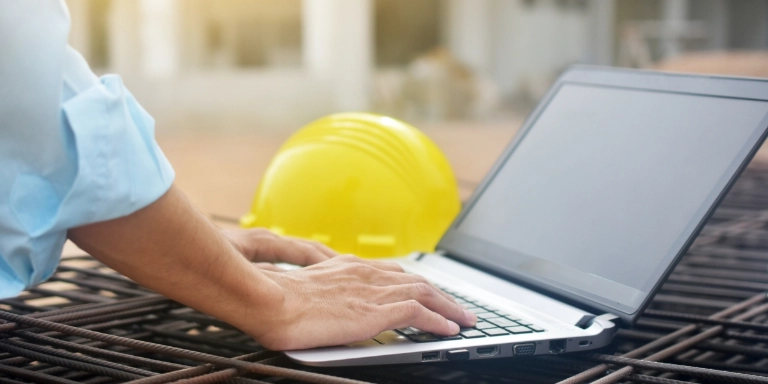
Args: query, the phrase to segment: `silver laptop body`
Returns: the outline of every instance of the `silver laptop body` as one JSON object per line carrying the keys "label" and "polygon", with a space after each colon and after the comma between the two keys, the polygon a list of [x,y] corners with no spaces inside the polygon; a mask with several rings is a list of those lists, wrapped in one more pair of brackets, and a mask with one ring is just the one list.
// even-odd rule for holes
{"label": "silver laptop body", "polygon": [[698,76],[578,66],[566,71],[543,99],[438,244],[438,252],[391,259],[410,273],[421,274],[476,311],[485,329],[462,329],[461,337],[446,340],[411,328],[383,332],[371,340],[341,346],[286,352],[293,361],[312,366],[339,366],[436,362],[553,354],[590,350],[608,345],[620,324],[631,326],[689,247],[726,192],[765,140],[768,123],[768,80]]}

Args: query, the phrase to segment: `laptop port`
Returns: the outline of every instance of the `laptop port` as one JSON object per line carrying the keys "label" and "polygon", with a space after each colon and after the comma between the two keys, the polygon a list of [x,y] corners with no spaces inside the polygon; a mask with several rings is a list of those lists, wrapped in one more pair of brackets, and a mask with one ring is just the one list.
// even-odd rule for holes
{"label": "laptop port", "polygon": [[520,356],[533,355],[535,354],[536,346],[534,343],[526,343],[522,344],[518,344],[513,347],[513,354],[516,356]]}
{"label": "laptop port", "polygon": [[577,344],[581,347],[585,347],[590,345],[591,343],[591,342],[587,340],[582,340],[584,341],[581,341]]}
{"label": "laptop port", "polygon": [[426,353],[422,353],[422,361],[433,361],[440,360],[440,352],[424,352]]}
{"label": "laptop port", "polygon": [[551,340],[549,346],[549,352],[553,354],[557,354],[564,353],[566,349],[566,345],[567,341],[566,339],[562,339],[560,340]]}
{"label": "laptop port", "polygon": [[479,347],[475,350],[479,356],[492,356],[497,354],[498,352],[498,347],[496,346],[489,346],[487,347]]}
{"label": "laptop port", "polygon": [[470,356],[469,351],[466,349],[460,349],[458,350],[451,350],[446,352],[446,358],[451,361],[469,360]]}

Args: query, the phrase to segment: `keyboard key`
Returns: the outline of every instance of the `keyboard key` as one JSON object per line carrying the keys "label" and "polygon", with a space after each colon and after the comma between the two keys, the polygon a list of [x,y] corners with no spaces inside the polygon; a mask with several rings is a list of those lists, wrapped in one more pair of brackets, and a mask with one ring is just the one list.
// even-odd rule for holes
{"label": "keyboard key", "polygon": [[478,338],[487,336],[481,331],[477,330],[467,330],[469,331],[465,331],[461,332],[461,336],[465,338]]}
{"label": "keyboard key", "polygon": [[497,327],[496,325],[488,322],[482,321],[484,322],[478,322],[475,327],[476,329],[480,329],[481,330],[489,328],[493,328]]}
{"label": "keyboard key", "polygon": [[465,306],[465,308],[469,310],[471,312],[477,314],[489,312],[485,309],[480,307],[472,306]]}
{"label": "keyboard key", "polygon": [[461,340],[462,338],[461,336],[457,334],[458,335],[444,336],[438,336],[440,340],[446,341],[453,340]]}
{"label": "keyboard key", "polygon": [[535,332],[540,333],[538,332],[543,332],[546,330],[542,328],[534,325],[530,325],[532,326],[528,326],[528,328]]}
{"label": "keyboard key", "polygon": [[476,313],[477,318],[480,319],[485,319],[498,318],[498,315],[494,313],[490,312],[484,312],[482,313]]}
{"label": "keyboard key", "polygon": [[405,328],[397,329],[396,331],[401,334],[406,336],[424,333],[424,332],[418,329],[410,327]]}
{"label": "keyboard key", "polygon": [[528,321],[524,320],[517,320],[517,323],[524,326],[530,326],[533,324]]}
{"label": "keyboard key", "polygon": [[506,327],[505,329],[511,333],[514,334],[523,334],[532,333],[532,330],[528,329],[527,327],[521,326],[517,326],[515,327]]}
{"label": "keyboard key", "polygon": [[501,328],[490,328],[488,329],[484,329],[483,332],[490,336],[496,336],[507,335],[510,333],[509,332]]}
{"label": "keyboard key", "polygon": [[491,319],[488,319],[488,323],[489,322],[501,327],[515,327],[519,325],[519,324],[515,322],[505,318],[495,318]]}
{"label": "keyboard key", "polygon": [[415,342],[426,342],[439,341],[438,337],[434,335],[427,333],[420,333],[422,334],[408,335],[407,338]]}

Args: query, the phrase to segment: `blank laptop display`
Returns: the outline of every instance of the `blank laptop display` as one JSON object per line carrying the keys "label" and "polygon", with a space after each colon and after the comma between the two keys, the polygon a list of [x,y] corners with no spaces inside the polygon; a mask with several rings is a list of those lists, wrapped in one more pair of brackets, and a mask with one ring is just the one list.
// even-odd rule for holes
{"label": "blank laptop display", "polygon": [[730,179],[723,175],[732,175],[763,132],[768,103],[762,100],[563,82],[513,149],[485,187],[452,226],[452,232],[461,234],[463,240],[476,239],[471,254],[474,261],[532,278],[626,313],[636,312]]}

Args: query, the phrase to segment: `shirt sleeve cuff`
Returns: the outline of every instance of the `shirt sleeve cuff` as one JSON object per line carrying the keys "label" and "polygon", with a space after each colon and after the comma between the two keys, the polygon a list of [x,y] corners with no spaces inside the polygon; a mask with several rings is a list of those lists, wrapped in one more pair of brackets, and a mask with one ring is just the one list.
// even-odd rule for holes
{"label": "shirt sleeve cuff", "polygon": [[170,188],[175,176],[174,170],[154,139],[154,119],[142,108],[116,75],[108,75],[100,78],[100,83],[70,99],[63,104],[64,119],[73,133],[77,162],[77,176],[71,189],[62,203],[59,226],[66,228],[126,216],[154,202]]}

